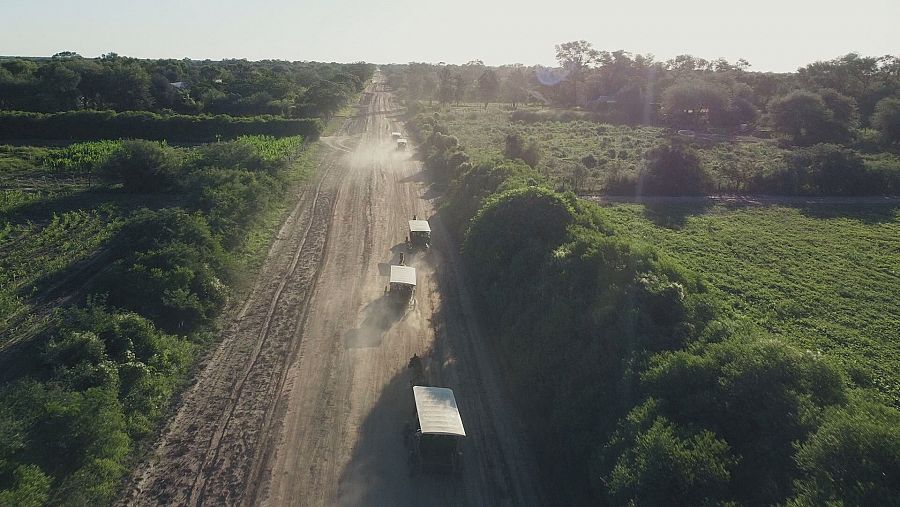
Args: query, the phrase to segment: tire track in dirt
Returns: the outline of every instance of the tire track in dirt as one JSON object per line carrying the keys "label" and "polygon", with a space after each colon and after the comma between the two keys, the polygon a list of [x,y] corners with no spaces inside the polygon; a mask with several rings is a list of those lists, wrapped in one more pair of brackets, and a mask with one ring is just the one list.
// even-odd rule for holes
{"label": "tire track in dirt", "polygon": [[[286,358],[297,345],[300,318],[315,284],[327,238],[335,198],[346,171],[337,154],[329,154],[322,162],[315,190],[307,189],[300,194],[297,205],[285,221],[268,253],[262,272],[246,303],[224,332],[222,341],[203,366],[194,384],[183,396],[181,405],[149,455],[129,481],[119,505],[167,505],[232,504],[238,502],[243,495],[265,431],[270,425],[275,395],[281,388]],[[345,129],[356,125],[352,119],[345,124]]]}
{"label": "tire track in dirt", "polygon": [[[365,132],[347,162],[352,166],[337,203],[322,272],[303,328],[304,338],[290,365],[279,401],[277,424],[272,430],[255,489],[244,498],[243,505],[531,505],[540,503],[536,468],[515,416],[484,344],[468,302],[460,286],[465,280],[448,264],[457,262],[448,252],[455,247],[441,230],[434,214],[437,203],[427,196],[426,173],[408,154],[395,152],[389,133],[403,128],[383,113],[392,109],[392,94],[376,87],[371,107],[365,114]],[[406,365],[413,353],[429,357],[431,380],[455,389],[468,435],[463,444],[466,464],[461,477],[410,477],[401,430],[411,414],[412,399]],[[435,249],[406,254],[406,262],[418,270],[415,304],[399,312],[390,308],[383,290],[389,265],[397,262],[405,247],[406,221],[415,215],[437,221]]]}

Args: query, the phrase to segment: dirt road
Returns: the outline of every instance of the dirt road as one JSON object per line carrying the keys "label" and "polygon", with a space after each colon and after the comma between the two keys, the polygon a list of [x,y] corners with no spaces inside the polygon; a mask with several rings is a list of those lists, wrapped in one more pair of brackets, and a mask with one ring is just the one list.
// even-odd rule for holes
{"label": "dirt road", "polygon": [[[398,109],[377,75],[361,101],[359,116],[348,120],[336,136],[322,139],[330,153],[322,162],[318,181],[304,192],[273,245],[256,287],[156,444],[148,460],[139,466],[120,503],[133,505],[528,505],[540,502],[535,465],[490,356],[476,326],[459,263],[439,221],[420,164],[393,148],[389,133],[403,128],[385,113]],[[402,430],[413,409],[407,362],[414,353],[426,358],[428,381],[455,389],[467,435],[465,441],[462,477],[426,476],[410,477]],[[405,250],[406,222],[414,215],[433,219],[434,248],[406,257],[419,273],[414,306],[393,312],[384,293],[390,264]]]}

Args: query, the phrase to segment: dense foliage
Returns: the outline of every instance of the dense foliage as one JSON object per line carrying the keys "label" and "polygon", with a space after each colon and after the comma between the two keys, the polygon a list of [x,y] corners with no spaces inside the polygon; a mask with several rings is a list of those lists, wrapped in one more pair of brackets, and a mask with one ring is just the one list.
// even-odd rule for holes
{"label": "dense foliage", "polygon": [[162,115],[150,112],[134,112],[92,111],[73,111],[48,114],[20,112],[0,112],[0,139],[94,140],[132,138],[178,142],[207,142],[250,135],[318,137],[322,127],[322,121],[312,118],[285,118],[269,116],[244,117],[170,114]]}
{"label": "dense foliage", "polygon": [[[539,170],[556,186],[577,192],[619,194],[684,195],[726,192],[740,192],[815,195],[880,195],[900,192],[900,159],[897,151],[900,126],[900,57],[863,57],[853,53],[828,61],[815,62],[790,73],[751,72],[749,62],[708,61],[685,54],[664,62],[647,55],[595,50],[587,41],[573,41],[556,46],[559,67],[510,65],[492,68],[477,60],[461,65],[415,63],[383,66],[390,85],[407,98],[411,111],[421,110],[423,101],[442,115],[471,158],[479,159],[485,150],[489,159],[500,151],[509,159],[520,159]],[[849,163],[845,184],[815,180],[835,159],[835,144]],[[490,101],[504,103],[494,111],[487,110]],[[811,149],[794,156],[797,147]],[[499,93],[491,83],[499,81]],[[460,105],[461,101],[480,104]]]}
{"label": "dense foliage", "polygon": [[[625,51],[598,51],[585,41],[574,41],[556,46],[559,68],[529,67],[517,64],[491,68],[476,60],[460,65],[414,63],[382,66],[391,85],[411,100],[437,100],[443,105],[451,103],[501,101],[514,107],[523,102],[555,107],[576,107],[607,123],[637,125],[663,125],[681,129],[746,132],[769,125],[800,143],[844,142],[858,126],[877,126],[873,114],[879,101],[900,97],[900,60],[897,56],[865,57],[853,53],[831,60],[812,63],[793,73],[752,72],[750,63],[744,60],[733,63],[720,59],[710,61],[689,55],[681,55],[667,61],[656,61],[652,55],[631,54]],[[484,82],[500,80],[499,93],[485,93]]]}
{"label": "dense foliage", "polygon": [[374,65],[364,63],[344,64],[308,62],[267,61],[251,62],[244,60],[205,61],[161,59],[147,60],[124,57],[111,52],[99,58],[84,58],[69,51],[46,58],[8,58],[0,60],[0,110],[54,112],[86,109],[124,111],[171,111],[188,115],[200,114],[242,116],[268,115],[327,118],[340,108],[348,96],[359,92],[374,72]]}
{"label": "dense foliage", "polygon": [[[53,192],[34,189],[35,198],[12,200],[3,210],[4,225],[0,232],[3,318],[0,325],[4,341],[16,339],[23,345],[4,349],[0,414],[0,505],[100,505],[112,500],[131,459],[157,427],[175,392],[215,328],[215,320],[237,282],[237,268],[248,262],[243,252],[280,207],[288,184],[307,170],[301,138],[244,137],[235,140],[182,149],[147,140],[88,143],[59,148],[7,148],[4,169],[10,184],[30,185],[49,176]],[[32,311],[32,303],[61,287],[70,286],[71,304],[48,315]],[[104,261],[92,265],[91,257]]]}
{"label": "dense foliage", "polygon": [[[751,324],[737,321],[705,282],[654,249],[611,227],[598,207],[542,187],[542,178],[521,162],[484,161],[472,165],[435,118],[418,117],[412,130],[423,142],[422,150],[437,181],[450,181],[443,210],[459,237],[485,327],[507,366],[516,393],[527,393],[526,413],[553,497],[566,504],[806,504],[837,500],[856,505],[900,495],[900,485],[890,474],[878,473],[895,465],[900,438],[893,426],[900,412],[864,390],[850,390],[847,370],[830,356],[806,351]],[[677,157],[695,167],[695,155],[665,152],[658,157]],[[838,463],[863,456],[873,459],[847,468]],[[872,449],[874,438],[884,439],[885,452]],[[859,423],[860,430],[838,433],[852,421]]]}

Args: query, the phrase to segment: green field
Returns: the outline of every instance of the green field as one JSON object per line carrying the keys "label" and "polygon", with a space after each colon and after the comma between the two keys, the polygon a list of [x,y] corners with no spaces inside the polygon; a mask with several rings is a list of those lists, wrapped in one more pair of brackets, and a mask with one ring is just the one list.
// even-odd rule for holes
{"label": "green field", "polygon": [[[486,109],[479,105],[464,104],[439,113],[442,122],[449,127],[449,132],[458,138],[465,151],[476,161],[501,157],[507,134],[515,133],[539,146],[541,157],[537,168],[559,187],[570,188],[586,193],[599,193],[605,190],[609,176],[635,178],[646,151],[656,143],[665,139],[665,130],[657,127],[634,127],[604,124],[582,120],[563,121],[515,122],[510,119],[511,112],[493,104]],[[783,159],[787,151],[777,147],[774,141],[739,136],[732,142],[696,142],[695,146],[706,169],[715,176],[715,185],[727,191],[734,185],[734,176],[725,168],[746,169],[748,174],[768,173],[783,165]],[[597,167],[582,173],[583,181],[578,175],[584,168],[581,159],[591,153],[598,161]]]}
{"label": "green field", "polygon": [[843,206],[813,205],[806,207],[767,206],[729,207],[718,205],[708,209],[695,205],[616,205],[603,206],[603,215],[619,233],[648,242],[709,282],[725,307],[737,319],[749,321],[802,348],[836,357],[857,386],[874,388],[889,403],[900,406],[900,343],[897,339],[900,322],[900,208],[889,206]]}

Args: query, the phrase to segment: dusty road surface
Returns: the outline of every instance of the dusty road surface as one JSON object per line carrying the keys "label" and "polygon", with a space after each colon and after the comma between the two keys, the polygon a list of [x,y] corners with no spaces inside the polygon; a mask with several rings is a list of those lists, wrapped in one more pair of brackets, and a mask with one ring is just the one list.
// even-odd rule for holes
{"label": "dusty road surface", "polygon": [[[338,134],[322,141],[328,148],[316,182],[303,192],[272,247],[260,277],[245,306],[235,318],[145,462],[138,467],[119,503],[127,505],[527,505],[540,503],[536,466],[496,368],[475,323],[460,264],[439,221],[433,217],[435,204],[420,164],[395,149],[389,133],[404,130],[387,113],[398,109],[378,74],[360,101],[359,115],[348,120]],[[426,358],[428,382],[455,390],[466,433],[461,476],[410,475],[402,429],[414,414],[408,362],[413,353]],[[433,248],[406,256],[406,263],[418,269],[418,283],[414,304],[397,312],[384,293],[390,267],[405,249],[407,221],[414,216],[432,219]]]}

